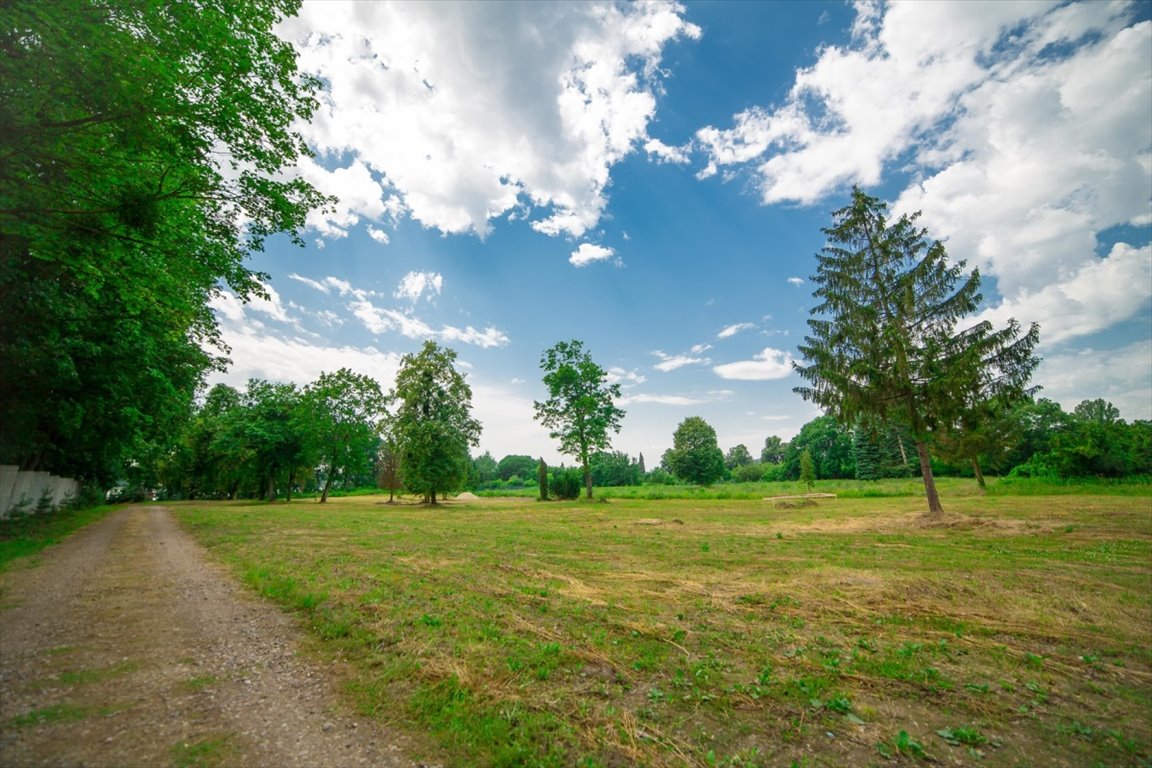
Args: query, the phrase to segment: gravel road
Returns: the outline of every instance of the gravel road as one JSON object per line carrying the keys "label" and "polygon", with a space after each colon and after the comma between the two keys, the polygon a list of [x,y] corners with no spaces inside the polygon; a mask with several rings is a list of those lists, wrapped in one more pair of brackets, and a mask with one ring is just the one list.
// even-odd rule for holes
{"label": "gravel road", "polygon": [[302,633],[293,619],[244,590],[222,567],[206,559],[204,552],[162,507],[130,507],[115,512],[45,552],[38,562],[0,574],[0,766],[106,766],[120,768],[155,766],[241,766],[276,768],[338,766],[416,766],[399,737],[352,713],[336,696],[337,673],[299,653]]}

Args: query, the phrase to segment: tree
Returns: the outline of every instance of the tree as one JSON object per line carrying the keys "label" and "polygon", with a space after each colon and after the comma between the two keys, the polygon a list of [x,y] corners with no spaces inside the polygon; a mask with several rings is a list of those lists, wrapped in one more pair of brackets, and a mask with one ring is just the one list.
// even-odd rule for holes
{"label": "tree", "polygon": [[812,455],[809,449],[805,448],[800,457],[800,480],[805,486],[809,494],[812,490],[817,476],[815,469]]}
{"label": "tree", "polygon": [[800,347],[805,363],[794,363],[796,371],[810,384],[794,390],[847,425],[875,426],[889,421],[906,426],[914,440],[931,516],[943,514],[932,472],[929,447],[936,432],[953,424],[976,400],[997,399],[1008,404],[1025,396],[1030,375],[1039,362],[1033,352],[1040,336],[1037,324],[1024,334],[1015,319],[997,332],[987,320],[957,330],[958,323],[977,309],[982,298],[978,270],[964,275],[964,261],[950,265],[942,242],[929,242],[926,230],[914,227],[918,214],[889,221],[886,204],[855,187],[850,204],[834,213],[834,226],[823,229],[829,244],[819,253],[814,295],[819,301],[808,321],[811,333]]}
{"label": "tree", "polygon": [[378,383],[371,377],[342,368],[334,373],[322,373],[317,380],[305,388],[299,410],[310,444],[327,471],[319,503],[326,503],[335,476],[354,468],[365,468],[371,465],[386,414],[386,399]]}
{"label": "tree", "polygon": [[295,237],[309,210],[327,201],[306,183],[285,173],[307,149],[292,125],[312,115],[317,80],[297,76],[294,49],[272,31],[275,24],[299,6],[290,0],[249,0],[204,4],[62,0],[50,3],[0,3],[0,226],[0,400],[6,409],[0,461],[107,482],[145,447],[176,431],[206,373],[224,362],[207,347],[222,348],[209,301],[226,284],[242,297],[260,293],[259,277],[244,266],[246,254],[278,230]]}
{"label": "tree", "polygon": [[724,456],[718,445],[715,431],[702,417],[688,417],[680,423],[673,435],[673,447],[664,454],[664,462],[672,473],[687,482],[704,486],[710,486],[725,476]]}
{"label": "tree", "polygon": [[748,449],[744,444],[738,444],[729,450],[724,459],[725,466],[730,470],[753,462],[753,458]]}
{"label": "tree", "polygon": [[478,445],[481,426],[471,415],[471,390],[464,377],[455,368],[456,352],[427,340],[419,353],[405,355],[402,359],[390,399],[399,404],[394,420],[394,429],[400,450],[406,488],[424,495],[429,504],[437,504],[437,493],[456,491],[467,477],[470,464],[469,448]]}
{"label": "tree", "polygon": [[813,459],[818,477],[829,479],[846,479],[855,477],[856,469],[852,444],[852,430],[846,429],[830,416],[820,416],[802,426],[800,431],[788,445],[783,463],[783,476],[789,479],[798,479],[800,474],[800,459],[805,450],[809,451]]}
{"label": "tree", "polygon": [[377,487],[386,488],[390,491],[389,503],[394,503],[396,490],[402,485],[401,460],[394,443],[386,437],[381,443],[377,461]]}
{"label": "tree", "polygon": [[548,488],[548,468],[543,458],[540,458],[538,468],[538,479],[539,501],[547,501],[549,497]]}
{"label": "tree", "polygon": [[483,487],[488,483],[497,478],[497,470],[498,464],[488,451],[485,452],[472,460],[472,467],[469,477],[469,486],[476,489]]}
{"label": "tree", "polygon": [[530,478],[536,470],[537,460],[530,456],[524,455],[507,455],[501,459],[496,468],[496,475],[502,480],[507,481],[514,476],[524,479]]}
{"label": "tree", "polygon": [[787,450],[788,444],[777,436],[768,436],[766,440],[761,452],[760,461],[764,463],[777,464],[781,463],[784,459]]}
{"label": "tree", "polygon": [[599,451],[591,455],[589,462],[594,486],[605,487],[613,487],[639,485],[641,477],[638,466],[627,453]]}
{"label": "tree", "polygon": [[621,396],[619,384],[608,384],[607,373],[591,359],[580,340],[558,343],[543,353],[540,363],[549,396],[547,400],[534,403],[536,418],[548,429],[550,437],[560,440],[560,451],[577,459],[583,471],[587,499],[593,496],[592,476],[589,462],[592,452],[609,450],[611,446],[609,432],[619,432],[624,412],[613,403]]}

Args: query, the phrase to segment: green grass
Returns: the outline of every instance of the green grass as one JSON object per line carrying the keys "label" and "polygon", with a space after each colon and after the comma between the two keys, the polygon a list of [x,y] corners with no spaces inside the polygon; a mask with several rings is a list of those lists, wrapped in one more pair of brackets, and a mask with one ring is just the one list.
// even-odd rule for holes
{"label": "green grass", "polygon": [[60,704],[37,709],[13,717],[6,721],[5,726],[11,728],[35,726],[59,723],[75,722],[87,718],[91,713],[90,709],[69,704]]}
{"label": "green grass", "polygon": [[950,517],[942,525],[924,525],[919,496],[822,499],[811,509],[776,509],[770,502],[700,498],[540,504],[528,498],[456,501],[435,509],[412,504],[383,505],[374,497],[274,505],[172,504],[192,532],[261,594],[300,614],[312,630],[319,653],[348,662],[347,692],[362,711],[425,738],[429,760],[481,766],[743,765],[866,765],[944,757],[996,765],[1133,765],[1152,759],[1152,643],[1152,488],[1139,495],[1097,494],[1095,485],[1080,495],[943,495]]}
{"label": "green grass", "polygon": [[228,735],[207,737],[194,741],[174,744],[171,750],[172,759],[174,768],[210,768],[234,764],[236,757],[236,750],[234,746],[232,736]]}
{"label": "green grass", "polygon": [[55,512],[0,519],[0,572],[7,570],[15,560],[37,554],[49,546],[62,540],[78,529],[102,518],[118,507],[110,505],[81,508],[64,508]]}

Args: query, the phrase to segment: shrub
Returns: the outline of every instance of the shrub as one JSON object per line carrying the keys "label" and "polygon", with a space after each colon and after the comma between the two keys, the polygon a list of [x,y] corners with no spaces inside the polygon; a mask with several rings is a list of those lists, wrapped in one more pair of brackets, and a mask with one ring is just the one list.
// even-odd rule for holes
{"label": "shrub", "polygon": [[583,479],[581,470],[574,468],[556,470],[552,475],[549,485],[552,496],[562,499],[575,499],[579,497],[583,484]]}

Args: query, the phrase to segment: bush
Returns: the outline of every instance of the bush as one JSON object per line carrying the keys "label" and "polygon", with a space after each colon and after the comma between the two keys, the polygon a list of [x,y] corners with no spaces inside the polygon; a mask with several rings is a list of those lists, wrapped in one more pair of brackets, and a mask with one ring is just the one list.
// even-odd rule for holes
{"label": "bush", "polygon": [[560,499],[575,499],[579,497],[583,484],[582,471],[574,468],[556,470],[552,475],[549,485],[551,495]]}
{"label": "bush", "polygon": [[754,462],[738,466],[732,469],[732,478],[735,482],[740,483],[758,482],[762,480],[766,470],[766,466],[759,462]]}

